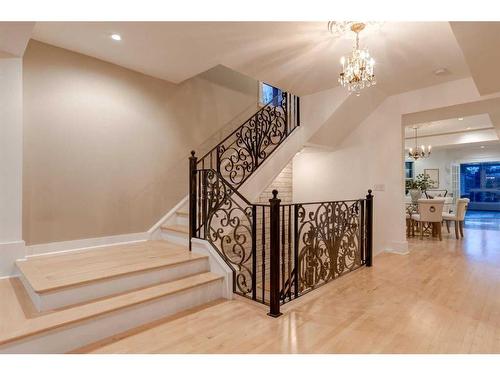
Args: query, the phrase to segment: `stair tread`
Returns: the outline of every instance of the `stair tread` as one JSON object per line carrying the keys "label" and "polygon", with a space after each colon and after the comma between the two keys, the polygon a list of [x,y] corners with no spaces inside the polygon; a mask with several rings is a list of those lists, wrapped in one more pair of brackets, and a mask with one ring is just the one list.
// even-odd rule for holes
{"label": "stair tread", "polygon": [[[152,300],[216,281],[224,277],[210,272],[205,272],[173,281],[163,283],[77,306],[62,310],[50,312],[34,317],[26,317],[24,310],[17,296],[22,288],[20,282],[7,279],[0,280],[0,314],[3,318],[0,322],[0,345],[66,325],[74,323]],[[30,299],[26,295],[24,299]]]}
{"label": "stair tread", "polygon": [[46,293],[91,282],[95,282],[114,277],[166,267],[174,266],[181,263],[197,260],[206,256],[189,252],[186,247],[163,241],[145,241],[129,244],[107,246],[103,248],[77,251],[61,254],[32,257],[15,263],[36,293]]}
{"label": "stair tread", "polygon": [[161,227],[162,228],[160,229],[173,231],[186,234],[189,234],[189,230],[188,226],[176,224],[172,224],[174,225],[165,225]]}
{"label": "stair tread", "polygon": [[175,212],[177,213],[175,214],[182,216],[189,216],[189,212],[187,211],[180,210]]}

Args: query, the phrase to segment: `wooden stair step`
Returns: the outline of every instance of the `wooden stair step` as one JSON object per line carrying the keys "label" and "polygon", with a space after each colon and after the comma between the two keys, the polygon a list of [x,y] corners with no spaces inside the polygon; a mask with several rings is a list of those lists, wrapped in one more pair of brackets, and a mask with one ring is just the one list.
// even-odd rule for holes
{"label": "wooden stair step", "polygon": [[161,226],[162,231],[163,230],[176,232],[184,234],[189,234],[189,230],[188,226],[187,226],[175,224],[171,225],[167,225]]}
{"label": "wooden stair step", "polygon": [[136,243],[110,246],[96,249],[90,249],[59,254],[31,257],[26,260],[16,262],[17,267],[36,293],[48,293],[61,289],[135,273],[148,271],[168,267],[172,267],[182,263],[196,261],[205,256],[189,252],[185,246],[178,245],[163,241],[144,241]]}
{"label": "wooden stair step", "polygon": [[18,296],[20,286],[15,287],[14,281],[6,279],[0,281],[0,314],[2,318],[0,322],[0,345],[8,343],[75,323],[85,321],[109,313],[178,293],[193,288],[221,280],[221,276],[209,272],[205,272],[177,280],[159,284],[141,289],[62,310],[52,312],[30,317],[25,315],[24,308],[20,302]]}

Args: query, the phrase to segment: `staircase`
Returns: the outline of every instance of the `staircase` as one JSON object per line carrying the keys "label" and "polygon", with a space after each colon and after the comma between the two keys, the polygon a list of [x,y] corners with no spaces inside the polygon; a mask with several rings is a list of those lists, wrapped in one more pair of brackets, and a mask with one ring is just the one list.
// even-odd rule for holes
{"label": "staircase", "polygon": [[[61,353],[68,352],[198,306],[202,306],[222,298],[231,298],[230,284],[232,292],[270,306],[270,316],[280,316],[280,306],[323,284],[364,265],[371,266],[372,195],[351,201],[281,204],[275,190],[269,204],[253,204],[238,191],[262,164],[300,125],[300,98],[284,92],[269,102],[199,160],[193,151],[190,160],[189,200],[178,207],[151,236],[152,240],[32,257],[16,262],[19,278],[0,281],[0,353]],[[207,244],[209,251],[189,252],[194,244]]]}
{"label": "staircase", "polygon": [[[227,293],[228,273],[213,265],[209,255],[189,252],[189,206],[185,204],[178,207],[175,211],[159,228],[159,235],[153,235],[153,240],[30,257],[16,262],[19,278],[0,281],[0,353],[65,353],[150,323],[196,307],[211,303],[225,297],[230,298]],[[226,178],[242,178],[242,173],[238,172]]]}
{"label": "staircase", "polygon": [[208,256],[190,253],[187,247],[162,240],[141,242],[59,254],[33,257],[16,263],[20,273],[19,279],[10,280],[0,280],[0,293],[2,300],[0,311],[2,318],[0,325],[0,353],[63,353],[197,306],[222,298],[223,277],[210,271]]}

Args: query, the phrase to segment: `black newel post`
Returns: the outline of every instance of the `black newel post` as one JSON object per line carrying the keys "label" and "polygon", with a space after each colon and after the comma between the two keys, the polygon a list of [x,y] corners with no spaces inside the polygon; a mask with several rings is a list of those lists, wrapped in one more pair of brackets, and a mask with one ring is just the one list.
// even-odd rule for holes
{"label": "black newel post", "polygon": [[272,190],[273,198],[269,200],[270,204],[270,311],[268,315],[272,317],[277,317],[281,315],[280,310],[280,300],[279,296],[280,288],[279,274],[280,270],[280,224],[280,204],[281,200],[277,198],[278,190]]}
{"label": "black newel post", "polygon": [[252,209],[252,299],[255,300],[257,299],[257,290],[256,286],[257,280],[257,246],[256,248],[257,240],[257,206],[253,204]]}
{"label": "black newel post", "polygon": [[366,267],[372,267],[373,243],[373,199],[372,190],[370,189],[366,198]]}
{"label": "black newel post", "polygon": [[220,156],[221,152],[220,145],[217,145],[216,150],[216,169],[220,174],[220,164],[221,166]]}
{"label": "black newel post", "polygon": [[287,93],[283,93],[285,94],[281,96],[283,97],[284,96],[285,104],[285,109],[286,113],[285,120],[285,129],[284,133],[286,137],[288,134],[289,123],[291,126],[291,120],[290,122],[291,114],[291,110],[290,110],[292,107],[290,102],[291,96],[291,94]]}
{"label": "black newel post", "polygon": [[299,271],[300,267],[299,262],[299,250],[298,252],[299,244],[299,223],[298,219],[299,215],[299,205],[295,203],[294,208],[294,227],[293,225],[294,231],[294,298],[299,298]]}
{"label": "black newel post", "polygon": [[196,180],[197,158],[195,155],[195,151],[191,151],[191,156],[189,159],[189,248],[191,251],[191,239],[195,236],[196,232],[196,214],[197,201],[196,203],[197,195],[197,185]]}
{"label": "black newel post", "polygon": [[300,126],[300,97],[297,97],[297,111],[296,118],[297,126]]}

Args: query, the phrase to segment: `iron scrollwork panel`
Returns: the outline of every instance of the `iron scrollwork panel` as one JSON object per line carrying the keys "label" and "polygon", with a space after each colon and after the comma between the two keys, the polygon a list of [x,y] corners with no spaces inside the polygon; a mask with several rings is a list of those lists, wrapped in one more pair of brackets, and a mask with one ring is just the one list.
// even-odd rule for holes
{"label": "iron scrollwork panel", "polygon": [[252,206],[241,197],[222,179],[218,173],[212,170],[203,170],[203,176],[204,194],[201,198],[206,206],[206,229],[205,233],[206,238],[221,255],[234,271],[234,280],[235,292],[247,296],[251,293],[254,287],[252,283],[252,242],[253,238],[252,227],[253,220],[252,213]]}
{"label": "iron scrollwork panel", "polygon": [[299,205],[298,210],[298,234],[299,292],[302,294],[358,268],[363,265],[362,252],[362,231],[364,226],[361,220],[361,200],[351,202],[334,202]]}
{"label": "iron scrollwork panel", "polygon": [[220,171],[222,175],[234,188],[239,187],[258,167],[263,160],[265,160],[288,135],[287,118],[287,96],[284,92],[279,101],[272,101],[260,110],[240,127],[234,134],[219,145],[217,149],[217,155],[220,165]]}

